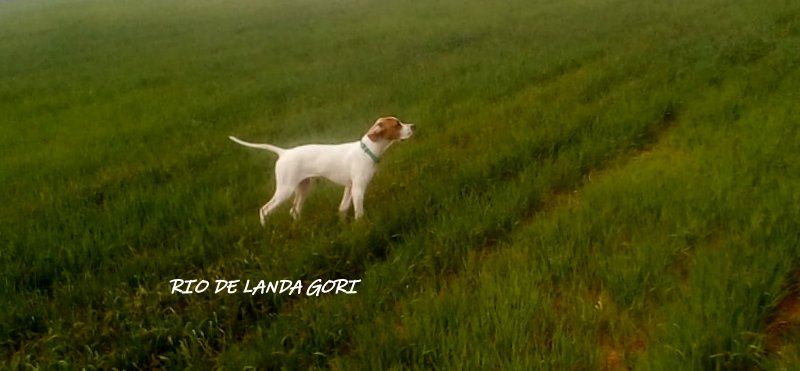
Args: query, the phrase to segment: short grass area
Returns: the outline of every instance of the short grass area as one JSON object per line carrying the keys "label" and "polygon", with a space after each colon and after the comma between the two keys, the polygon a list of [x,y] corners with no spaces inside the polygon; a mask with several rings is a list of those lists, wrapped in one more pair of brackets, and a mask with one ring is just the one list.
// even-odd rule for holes
{"label": "short grass area", "polygon": [[[784,0],[433,1],[162,1],[0,1],[0,341],[0,366],[11,368],[284,368],[629,369],[782,368],[800,363],[800,191],[800,2]],[[301,222],[293,222],[286,205],[261,228],[257,211],[273,192],[273,154],[239,147],[227,135],[284,146],[357,140],[378,116],[390,114],[418,125],[414,139],[391,147],[367,193],[365,220],[344,222],[335,215],[341,190],[324,182],[315,183]],[[362,279],[357,295],[170,295],[170,278],[219,279]]]}

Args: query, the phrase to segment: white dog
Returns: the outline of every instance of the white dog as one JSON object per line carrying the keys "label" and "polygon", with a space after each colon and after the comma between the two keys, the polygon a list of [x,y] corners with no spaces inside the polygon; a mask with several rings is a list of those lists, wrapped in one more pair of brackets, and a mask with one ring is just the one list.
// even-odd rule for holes
{"label": "white dog", "polygon": [[356,220],[363,216],[363,200],[366,189],[375,172],[380,157],[394,141],[408,139],[414,133],[414,125],[403,123],[395,117],[383,117],[378,119],[360,141],[332,145],[312,144],[285,149],[268,144],[249,143],[232,136],[228,138],[242,145],[255,148],[266,149],[279,155],[275,168],[276,189],[272,198],[261,208],[259,213],[261,224],[265,225],[265,219],[282,203],[294,193],[295,197],[290,212],[294,219],[298,219],[310,186],[310,179],[316,177],[324,177],[345,187],[343,197],[338,211],[345,216],[352,202],[354,207]]}

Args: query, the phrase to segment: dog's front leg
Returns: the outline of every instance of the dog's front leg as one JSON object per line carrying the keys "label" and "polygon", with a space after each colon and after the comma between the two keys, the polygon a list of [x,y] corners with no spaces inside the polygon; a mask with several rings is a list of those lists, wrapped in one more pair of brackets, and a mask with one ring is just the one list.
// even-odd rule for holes
{"label": "dog's front leg", "polygon": [[351,185],[347,184],[349,185],[345,186],[343,196],[338,210],[341,217],[346,217],[348,211],[352,203]]}
{"label": "dog's front leg", "polygon": [[364,213],[363,201],[364,203],[364,196],[368,185],[371,180],[374,173],[374,167],[370,167],[361,171],[357,171],[351,179],[351,196],[354,209],[355,219],[360,219]]}
{"label": "dog's front leg", "polygon": [[363,204],[364,196],[366,189],[366,184],[356,183],[354,183],[351,189],[351,195],[354,208],[355,219],[359,219],[363,216],[364,212]]}

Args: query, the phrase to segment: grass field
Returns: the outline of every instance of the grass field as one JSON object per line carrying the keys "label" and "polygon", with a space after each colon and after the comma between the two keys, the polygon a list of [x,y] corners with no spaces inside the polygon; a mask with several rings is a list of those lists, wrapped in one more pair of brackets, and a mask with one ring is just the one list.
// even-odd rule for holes
{"label": "grass field", "polygon": [[[10,0],[0,7],[0,368],[282,368],[386,369],[390,368],[499,369],[783,369],[800,365],[800,4],[791,0],[698,0],[374,1],[360,0],[248,1],[120,1]],[[261,228],[256,211],[271,196],[274,155],[233,145],[227,135],[282,145],[357,140],[378,116],[391,114],[418,125],[415,137],[390,149],[367,193],[365,220],[344,222],[335,215],[341,189],[323,182],[315,184],[301,222],[293,222],[285,206]],[[170,278],[218,279],[362,279],[357,295],[171,295]]]}

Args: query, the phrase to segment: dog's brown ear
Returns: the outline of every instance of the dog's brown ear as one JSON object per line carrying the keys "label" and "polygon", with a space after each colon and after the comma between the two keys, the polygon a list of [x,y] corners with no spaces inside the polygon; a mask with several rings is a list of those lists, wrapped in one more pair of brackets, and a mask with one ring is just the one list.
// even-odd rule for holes
{"label": "dog's brown ear", "polygon": [[367,135],[372,142],[377,142],[378,140],[382,138],[384,131],[383,125],[383,121],[380,119],[378,119],[368,132]]}

